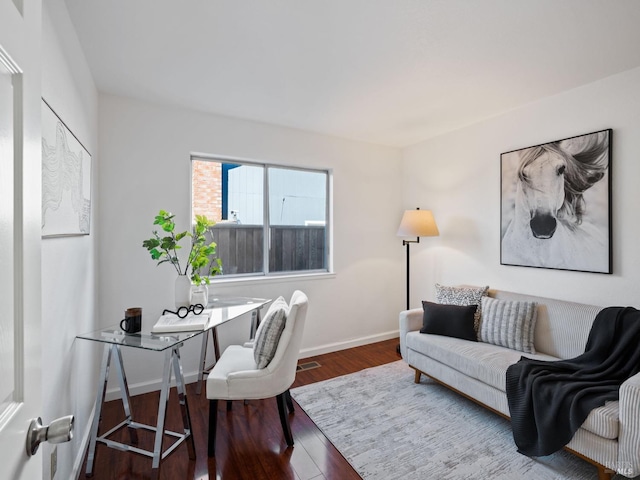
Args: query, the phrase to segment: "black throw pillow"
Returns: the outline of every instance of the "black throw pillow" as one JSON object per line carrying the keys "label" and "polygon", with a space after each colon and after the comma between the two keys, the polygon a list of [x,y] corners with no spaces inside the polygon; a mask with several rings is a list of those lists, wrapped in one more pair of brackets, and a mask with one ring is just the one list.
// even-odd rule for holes
{"label": "black throw pillow", "polygon": [[477,335],[474,328],[474,317],[477,307],[476,305],[463,306],[440,304],[423,301],[423,326],[419,333],[424,333],[440,335],[464,339],[471,341],[477,341]]}

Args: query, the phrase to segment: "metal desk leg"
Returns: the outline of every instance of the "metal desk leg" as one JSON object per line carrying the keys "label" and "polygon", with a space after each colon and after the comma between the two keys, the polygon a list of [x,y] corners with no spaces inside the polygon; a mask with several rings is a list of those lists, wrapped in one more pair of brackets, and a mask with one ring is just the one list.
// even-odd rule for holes
{"label": "metal desk leg", "polygon": [[93,476],[93,470],[95,455],[97,436],[99,425],[101,418],[101,413],[106,391],[112,347],[114,345],[104,344],[103,355],[100,372],[100,377],[98,385],[98,389],[96,397],[94,413],[90,436],[90,442],[88,451],[86,471],[86,476]]}
{"label": "metal desk leg", "polygon": [[206,366],[206,355],[208,344],[209,331],[211,333],[214,350],[214,365],[220,357],[220,352],[217,331],[217,327],[213,327],[203,334],[198,375],[198,378],[196,388],[196,394],[200,395],[204,376],[204,373],[208,370]]}
{"label": "metal desk leg", "polygon": [[255,309],[253,312],[252,310],[252,315],[250,327],[250,331],[249,338],[250,340],[254,340],[258,325],[257,322],[257,312]]}
{"label": "metal desk leg", "polygon": [[188,438],[186,439],[189,458],[193,460],[196,458],[194,441],[187,399],[186,387],[184,381],[183,373],[180,360],[179,348],[174,348],[172,356],[173,360],[173,364],[179,403],[181,408],[182,418],[184,427],[184,431]]}
{"label": "metal desk leg", "polygon": [[198,374],[196,389],[196,394],[200,395],[202,385],[204,372],[206,367],[205,367],[207,347],[208,341],[208,332],[204,332],[202,335],[202,341]]}
{"label": "metal desk leg", "polygon": [[163,374],[163,380],[160,393],[160,397],[158,411],[156,431],[154,446],[152,466],[152,478],[158,478],[160,463],[162,456],[162,446],[164,434],[164,428],[166,417],[166,412],[168,403],[171,377],[171,366],[173,351],[168,349],[165,353],[165,358]]}
{"label": "metal desk leg", "polygon": [[261,316],[260,309],[257,309],[252,312],[252,317],[250,331],[250,340],[254,340],[255,338],[256,332],[258,327],[259,327],[261,320]]}
{"label": "metal desk leg", "polygon": [[214,359],[217,363],[217,361],[220,357],[220,351],[217,332],[217,327],[214,327],[211,329],[213,342],[214,350]]}
{"label": "metal desk leg", "polygon": [[[113,345],[113,351],[114,365],[116,369],[124,411],[126,421],[129,425],[133,421],[131,407],[131,399],[122,358],[121,350],[118,345]],[[137,431],[133,428],[128,428],[131,443],[135,445],[138,443]]]}

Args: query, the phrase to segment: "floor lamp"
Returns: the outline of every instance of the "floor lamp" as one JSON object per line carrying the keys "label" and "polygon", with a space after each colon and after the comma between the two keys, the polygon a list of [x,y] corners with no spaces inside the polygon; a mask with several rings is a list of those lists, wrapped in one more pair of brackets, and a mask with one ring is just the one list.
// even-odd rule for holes
{"label": "floor lamp", "polygon": [[427,210],[421,210],[417,208],[414,210],[406,210],[403,215],[397,234],[400,237],[417,237],[416,240],[403,240],[403,246],[406,246],[406,309],[409,310],[410,306],[410,253],[409,251],[410,243],[419,243],[420,237],[435,236],[439,236],[439,232],[435,220],[431,211]]}

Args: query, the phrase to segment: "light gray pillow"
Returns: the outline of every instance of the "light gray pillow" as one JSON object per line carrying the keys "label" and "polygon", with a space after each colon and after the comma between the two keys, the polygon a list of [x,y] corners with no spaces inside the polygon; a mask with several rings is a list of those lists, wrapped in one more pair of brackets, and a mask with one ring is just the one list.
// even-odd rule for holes
{"label": "light gray pillow", "polygon": [[537,302],[526,302],[498,300],[490,297],[483,297],[482,302],[482,315],[480,324],[479,337],[480,341],[509,348],[531,354],[535,354],[534,342],[534,333],[537,316]]}
{"label": "light gray pillow", "polygon": [[280,296],[271,306],[268,310],[256,333],[255,341],[253,346],[254,354],[254,359],[259,370],[268,366],[276,352],[280,338],[285,327],[288,309],[287,302]]}
{"label": "light gray pillow", "polygon": [[288,305],[286,301],[283,296],[279,296],[278,298],[271,303],[267,311],[259,325],[255,333],[253,341],[257,339],[264,324],[266,319],[270,316],[273,311],[279,308],[283,308],[288,309]]}
{"label": "light gray pillow", "polygon": [[465,306],[476,305],[477,309],[474,318],[474,330],[478,332],[481,315],[481,299],[488,294],[489,286],[480,287],[466,286],[445,286],[435,283],[436,295],[436,302],[442,304]]}

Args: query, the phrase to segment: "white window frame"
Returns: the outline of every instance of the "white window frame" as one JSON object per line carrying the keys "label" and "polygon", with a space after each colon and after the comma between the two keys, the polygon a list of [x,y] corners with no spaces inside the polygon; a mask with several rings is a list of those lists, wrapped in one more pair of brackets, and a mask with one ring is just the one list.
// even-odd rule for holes
{"label": "white window frame", "polygon": [[[263,265],[262,272],[218,275],[210,278],[211,282],[228,282],[249,281],[269,279],[279,279],[321,276],[333,276],[333,170],[329,168],[317,168],[296,166],[236,157],[198,153],[190,153],[190,207],[191,217],[194,218],[193,205],[194,190],[193,185],[193,160],[218,162],[261,167],[263,168]],[[277,272],[269,271],[270,238],[271,226],[269,216],[269,168],[277,168],[326,174],[325,237],[325,258],[326,268],[320,269]]]}

